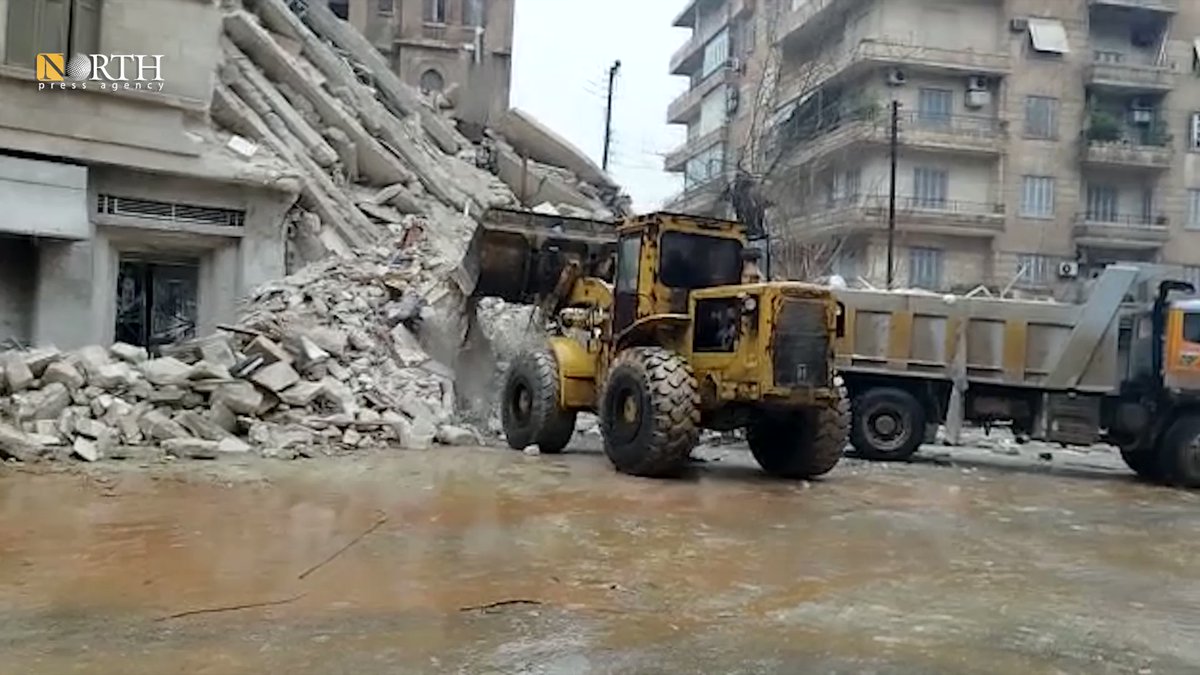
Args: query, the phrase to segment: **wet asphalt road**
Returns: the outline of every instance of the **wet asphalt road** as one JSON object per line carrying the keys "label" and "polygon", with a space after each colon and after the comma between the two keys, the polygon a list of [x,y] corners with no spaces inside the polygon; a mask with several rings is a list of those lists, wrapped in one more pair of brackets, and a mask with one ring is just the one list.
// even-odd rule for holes
{"label": "wet asphalt road", "polygon": [[931,451],[921,463],[891,467],[846,460],[824,481],[794,484],[765,479],[741,451],[712,448],[684,481],[658,482],[618,476],[593,450],[540,458],[495,449],[441,449],[293,462],[255,460],[142,466],[126,462],[80,468],[0,469],[0,673],[1060,673],[1200,673],[1200,495],[1139,484],[1109,454],[1056,454],[1052,462],[986,451]]}

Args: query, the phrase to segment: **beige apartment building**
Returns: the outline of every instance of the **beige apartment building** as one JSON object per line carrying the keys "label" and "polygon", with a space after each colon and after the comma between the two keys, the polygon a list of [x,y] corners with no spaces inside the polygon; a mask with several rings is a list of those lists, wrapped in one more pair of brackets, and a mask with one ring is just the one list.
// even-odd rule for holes
{"label": "beige apartment building", "polygon": [[[277,163],[233,151],[212,132],[208,119],[220,49],[221,10],[215,3],[192,0],[0,0],[0,342],[51,344],[66,349],[118,339],[143,345],[213,332],[219,322],[235,319],[237,299],[259,284],[282,275],[285,267],[285,216],[299,189],[297,178]],[[98,55],[105,72],[77,68],[76,54]],[[39,54],[61,55],[67,74],[54,71]]]}
{"label": "beige apartment building", "polygon": [[[670,107],[669,122],[689,124],[689,142],[667,158],[667,169],[684,172],[685,190],[676,205],[692,209],[721,208],[716,196],[736,166],[750,166],[772,195],[770,224],[776,242],[830,242],[830,271],[879,283],[886,279],[891,104],[898,101],[896,283],[940,290],[963,289],[982,284],[1055,290],[1116,260],[1167,264],[1200,282],[1200,3],[1177,0],[769,0],[757,2],[695,0],[676,22],[694,27],[694,36],[672,61],[672,73],[692,75],[692,88]],[[704,59],[714,38],[727,31],[744,39],[728,48],[733,60],[717,71]],[[722,87],[730,104],[719,114],[707,97]]]}
{"label": "beige apartment building", "polygon": [[391,62],[393,69],[404,81],[426,92],[443,94],[459,119],[483,125],[498,120],[508,109],[510,97],[515,0],[329,0],[330,9],[359,29]]}

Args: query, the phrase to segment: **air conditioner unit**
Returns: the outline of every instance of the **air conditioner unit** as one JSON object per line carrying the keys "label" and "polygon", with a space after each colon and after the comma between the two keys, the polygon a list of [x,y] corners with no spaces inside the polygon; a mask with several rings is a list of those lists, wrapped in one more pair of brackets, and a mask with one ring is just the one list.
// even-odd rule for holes
{"label": "air conditioner unit", "polygon": [[968,77],[967,86],[968,91],[986,91],[988,88],[988,78],[984,76],[974,75]]}
{"label": "air conditioner unit", "polygon": [[739,57],[730,57],[726,63],[726,68],[731,71],[739,74],[744,73],[745,64]]}
{"label": "air conditioner unit", "polygon": [[969,108],[976,109],[985,107],[991,103],[991,92],[987,91],[972,90],[966,93],[965,102],[965,106]]}
{"label": "air conditioner unit", "polygon": [[732,116],[735,115],[740,105],[740,92],[736,89],[730,89],[727,91],[726,102],[726,111],[728,116]]}
{"label": "air conditioner unit", "polygon": [[1079,263],[1072,261],[1064,261],[1059,264],[1058,269],[1058,276],[1061,278],[1073,279],[1079,277]]}
{"label": "air conditioner unit", "polygon": [[1014,33],[1023,33],[1027,31],[1029,26],[1027,18],[1013,18],[1010,20],[1009,27],[1010,31]]}
{"label": "air conditioner unit", "polygon": [[1149,109],[1139,108],[1131,111],[1131,120],[1133,124],[1140,125],[1148,125],[1152,123],[1154,118],[1153,111]]}
{"label": "air conditioner unit", "polygon": [[897,69],[891,69],[887,75],[887,84],[890,86],[903,86],[907,81],[907,77],[903,70]]}

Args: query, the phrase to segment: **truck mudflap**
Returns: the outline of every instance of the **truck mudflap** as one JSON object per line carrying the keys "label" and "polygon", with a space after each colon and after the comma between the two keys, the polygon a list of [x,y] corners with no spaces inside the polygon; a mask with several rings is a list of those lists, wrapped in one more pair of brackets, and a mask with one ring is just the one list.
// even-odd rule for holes
{"label": "truck mudflap", "polygon": [[572,261],[579,262],[582,275],[611,280],[614,270],[617,237],[616,222],[569,217],[518,210],[495,208],[486,212],[474,234],[464,261],[464,268],[475,281],[473,297],[496,297],[512,303],[533,304],[554,291],[565,266]]}

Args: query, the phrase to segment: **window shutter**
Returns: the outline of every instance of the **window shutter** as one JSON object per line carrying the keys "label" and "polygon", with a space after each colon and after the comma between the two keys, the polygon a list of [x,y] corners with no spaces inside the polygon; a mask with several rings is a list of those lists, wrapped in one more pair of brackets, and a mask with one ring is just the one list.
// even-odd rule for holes
{"label": "window shutter", "polygon": [[36,37],[37,20],[43,0],[31,0],[27,2],[8,2],[5,44],[5,63],[34,68],[36,55],[38,51]]}
{"label": "window shutter", "polygon": [[92,54],[100,52],[100,0],[73,0],[73,9],[71,21],[71,39],[70,48],[71,54]]}
{"label": "window shutter", "polygon": [[36,33],[38,41],[36,48],[36,53],[63,53],[68,59],[69,19],[70,8],[68,0],[40,0],[39,15],[37,21]]}

